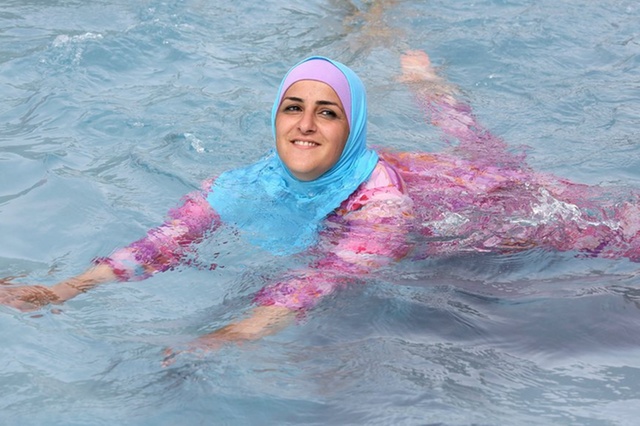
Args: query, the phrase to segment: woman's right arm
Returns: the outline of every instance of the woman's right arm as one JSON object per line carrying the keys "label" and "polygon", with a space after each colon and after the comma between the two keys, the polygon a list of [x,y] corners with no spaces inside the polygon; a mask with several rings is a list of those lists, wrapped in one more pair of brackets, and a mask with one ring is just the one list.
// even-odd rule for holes
{"label": "woman's right arm", "polygon": [[[333,231],[322,232],[318,246],[311,250],[318,256],[317,261],[307,267],[289,271],[286,275],[259,291],[254,298],[255,305],[245,317],[197,338],[188,345],[187,351],[215,349],[226,343],[254,340],[275,333],[293,322],[300,313],[312,308],[324,297],[333,293],[338,289],[404,257],[412,247],[407,237],[413,216],[413,204],[406,192],[406,188],[399,174],[385,162],[380,162],[367,182],[358,189],[335,213]],[[169,348],[166,353],[165,364],[170,364],[179,352]]]}
{"label": "woman's right arm", "polygon": [[14,285],[8,279],[0,280],[0,303],[24,311],[31,311],[51,303],[60,304],[103,283],[114,281],[135,281],[145,279],[156,273],[171,269],[183,261],[193,244],[201,240],[205,233],[217,225],[219,217],[207,201],[207,196],[211,186],[211,181],[206,181],[201,190],[193,192],[184,197],[181,205],[169,212],[167,220],[160,226],[152,229],[141,239],[125,247],[114,251],[110,256],[97,259],[92,267],[80,274],[49,287],[37,285]]}

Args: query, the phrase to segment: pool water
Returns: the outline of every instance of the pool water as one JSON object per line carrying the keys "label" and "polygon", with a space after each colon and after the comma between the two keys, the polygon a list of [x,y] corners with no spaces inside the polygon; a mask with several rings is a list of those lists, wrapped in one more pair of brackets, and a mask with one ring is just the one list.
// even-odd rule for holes
{"label": "pool water", "polygon": [[[327,55],[348,64],[361,75],[369,91],[370,144],[414,151],[440,151],[450,143],[426,123],[408,88],[397,82],[400,54],[408,49],[425,49],[449,80],[458,85],[482,122],[517,150],[525,150],[530,166],[586,184],[640,189],[640,3],[630,0],[601,2],[559,1],[308,1],[303,3],[184,0],[157,1],[6,0],[0,10],[0,277],[15,276],[17,282],[51,284],[82,271],[94,259],[140,237],[204,179],[261,157],[272,146],[269,111],[281,76],[293,63],[311,54]],[[515,254],[404,261],[355,286],[333,295],[281,334],[207,354],[183,354],[172,366],[162,367],[163,351],[216,328],[245,313],[253,294],[288,265],[288,260],[260,254],[234,240],[220,250],[215,240],[203,243],[200,254],[219,252],[216,271],[185,267],[140,282],[104,285],[59,307],[25,314],[0,306],[0,424],[107,425],[263,424],[636,425],[640,407],[640,267],[626,260],[584,259],[570,254],[533,250]]]}

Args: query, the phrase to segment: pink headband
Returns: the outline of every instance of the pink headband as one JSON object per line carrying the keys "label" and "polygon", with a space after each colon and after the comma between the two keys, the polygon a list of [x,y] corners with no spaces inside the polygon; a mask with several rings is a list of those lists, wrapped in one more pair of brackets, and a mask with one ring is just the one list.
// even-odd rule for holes
{"label": "pink headband", "polygon": [[327,84],[335,91],[341,102],[345,112],[350,128],[351,126],[351,96],[350,87],[347,79],[343,72],[327,60],[314,58],[300,64],[290,71],[283,82],[278,103],[282,102],[282,98],[290,86],[299,81],[304,80],[314,80]]}

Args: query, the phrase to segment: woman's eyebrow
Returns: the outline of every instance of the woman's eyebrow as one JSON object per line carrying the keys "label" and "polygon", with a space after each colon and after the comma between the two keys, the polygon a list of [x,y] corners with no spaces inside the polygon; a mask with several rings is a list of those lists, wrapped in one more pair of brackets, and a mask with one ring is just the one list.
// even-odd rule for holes
{"label": "woman's eyebrow", "polygon": [[304,102],[303,99],[296,97],[288,96],[283,99],[283,101],[285,100],[289,100],[295,102],[303,103]]}
{"label": "woman's eyebrow", "polygon": [[[330,105],[338,107],[340,105],[335,102],[330,101],[326,100],[320,100],[315,102],[318,105]],[[304,99],[292,96],[288,96],[283,99],[283,100],[287,100],[295,102],[304,103]]]}
{"label": "woman's eyebrow", "polygon": [[315,103],[318,105],[330,105],[338,107],[340,106],[335,102],[323,100],[320,100]]}

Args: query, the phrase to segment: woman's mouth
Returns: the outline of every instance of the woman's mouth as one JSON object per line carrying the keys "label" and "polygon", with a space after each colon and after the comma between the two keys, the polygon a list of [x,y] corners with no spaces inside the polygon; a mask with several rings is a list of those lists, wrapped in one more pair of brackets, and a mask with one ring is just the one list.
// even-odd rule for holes
{"label": "woman's mouth", "polygon": [[320,144],[310,141],[294,140],[292,144],[305,147],[310,147],[317,146]]}

